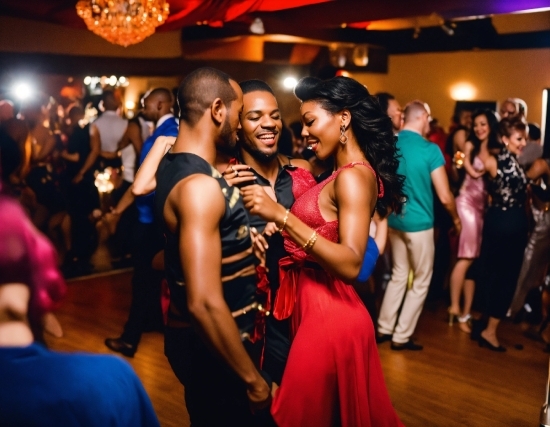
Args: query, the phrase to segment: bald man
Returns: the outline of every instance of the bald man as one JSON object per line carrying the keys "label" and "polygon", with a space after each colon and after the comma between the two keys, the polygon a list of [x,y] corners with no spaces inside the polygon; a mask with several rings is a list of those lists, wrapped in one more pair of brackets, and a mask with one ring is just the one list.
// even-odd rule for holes
{"label": "bald man", "polygon": [[[423,138],[429,130],[430,114],[427,105],[417,100],[406,105],[404,116],[404,128],[398,135],[397,147],[402,155],[397,172],[406,177],[404,189],[407,199],[401,214],[392,214],[388,216],[389,236],[393,260],[392,277],[387,287],[379,314],[377,342],[392,341],[391,350],[422,350],[422,346],[414,342],[411,338],[422,310],[433,272],[434,252],[434,233],[433,188],[444,207],[452,217],[457,235],[461,230],[461,224],[456,209],[454,197],[450,189],[445,169],[445,160],[439,147]],[[412,288],[407,290],[410,269],[414,272]]]}
{"label": "bald man", "polygon": [[243,96],[239,85],[223,72],[212,68],[199,68],[186,77],[178,89],[178,102],[180,109],[180,123],[178,136],[171,150],[163,158],[157,170],[155,204],[157,217],[161,219],[166,238],[165,253],[165,268],[170,291],[170,306],[168,312],[168,323],[165,333],[165,353],[176,375],[185,387],[185,398],[192,426],[250,426],[254,423],[249,407],[261,409],[269,406],[270,388],[255,367],[241,340],[254,329],[256,293],[255,258],[252,249],[249,221],[238,188],[230,186],[215,168],[217,150],[226,151],[235,147],[243,105]]}
{"label": "bald man", "polygon": [[[104,341],[107,347],[128,357],[133,357],[137,349],[142,334],[147,326],[161,325],[160,287],[163,273],[152,268],[152,262],[155,255],[163,249],[164,239],[158,223],[154,217],[154,193],[146,196],[137,197],[135,201],[138,211],[138,220],[134,227],[132,235],[134,252],[132,258],[134,266],[134,272],[132,280],[132,300],[128,318],[121,336],[117,338],[108,338]],[[176,137],[178,133],[178,123],[172,112],[173,101],[171,91],[165,88],[157,88],[147,93],[142,100],[143,108],[142,113],[145,120],[156,123],[155,131],[143,144],[140,159],[140,165],[150,150],[155,140],[161,136],[171,136]],[[134,200],[131,186],[107,218],[120,216]]]}

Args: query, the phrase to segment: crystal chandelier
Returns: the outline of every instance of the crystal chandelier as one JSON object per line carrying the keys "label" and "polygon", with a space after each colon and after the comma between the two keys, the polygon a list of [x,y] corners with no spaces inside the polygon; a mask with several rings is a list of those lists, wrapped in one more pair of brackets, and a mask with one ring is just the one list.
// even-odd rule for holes
{"label": "crystal chandelier", "polygon": [[169,13],[169,3],[165,0],[79,0],[76,5],[77,14],[84,20],[88,29],[112,43],[125,46],[138,43],[154,33],[157,26],[163,24]]}

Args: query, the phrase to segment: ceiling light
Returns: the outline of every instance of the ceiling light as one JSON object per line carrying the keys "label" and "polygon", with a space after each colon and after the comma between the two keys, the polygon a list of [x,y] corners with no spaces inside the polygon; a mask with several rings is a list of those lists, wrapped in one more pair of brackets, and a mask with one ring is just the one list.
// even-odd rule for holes
{"label": "ceiling light", "polygon": [[260,35],[265,34],[265,29],[263,21],[259,18],[255,18],[251,24],[249,28],[249,30],[251,33]]}
{"label": "ceiling light", "polygon": [[169,13],[169,3],[165,0],[79,0],[76,5],[77,14],[84,20],[89,30],[110,42],[125,47],[132,44],[138,43],[153,34],[158,26],[164,23]]}

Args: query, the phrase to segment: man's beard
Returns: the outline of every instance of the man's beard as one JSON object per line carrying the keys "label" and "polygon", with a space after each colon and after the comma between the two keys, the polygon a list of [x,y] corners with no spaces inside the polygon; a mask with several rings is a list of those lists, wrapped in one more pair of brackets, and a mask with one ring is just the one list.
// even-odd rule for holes
{"label": "man's beard", "polygon": [[227,117],[223,124],[221,130],[220,134],[220,138],[223,143],[222,145],[226,146],[226,148],[230,149],[234,149],[236,145],[237,139],[236,141],[235,133],[231,126]]}
{"label": "man's beard", "polygon": [[245,142],[245,136],[239,143],[239,148],[243,149],[248,153],[257,161],[262,164],[267,164],[269,163],[278,156],[278,152],[276,151],[267,154],[261,151],[255,147]]}

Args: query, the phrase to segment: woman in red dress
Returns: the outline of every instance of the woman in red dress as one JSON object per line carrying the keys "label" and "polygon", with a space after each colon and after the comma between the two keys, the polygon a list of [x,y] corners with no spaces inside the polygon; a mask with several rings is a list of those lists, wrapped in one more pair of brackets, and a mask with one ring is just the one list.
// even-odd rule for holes
{"label": "woman in red dress", "polygon": [[[390,118],[383,114],[376,98],[370,95],[364,86],[351,78],[337,77],[327,81],[310,78],[302,79],[294,91],[302,102],[301,111],[303,126],[302,135],[320,160],[334,157],[336,170],[329,178],[299,195],[290,211],[272,201],[261,187],[254,185],[241,189],[246,207],[266,220],[275,222],[285,238],[285,246],[290,256],[280,261],[281,281],[273,312],[278,319],[292,315],[292,346],[281,384],[274,397],[272,411],[275,421],[280,427],[335,426],[354,427],[369,426],[378,427],[402,425],[391,403],[385,384],[375,340],[375,333],[371,318],[352,285],[360,272],[368,238],[370,221],[375,209],[384,216],[391,210],[400,212],[404,197],[402,190],[404,178],[397,174],[398,158]],[[295,182],[296,187],[302,188],[305,183]]]}

